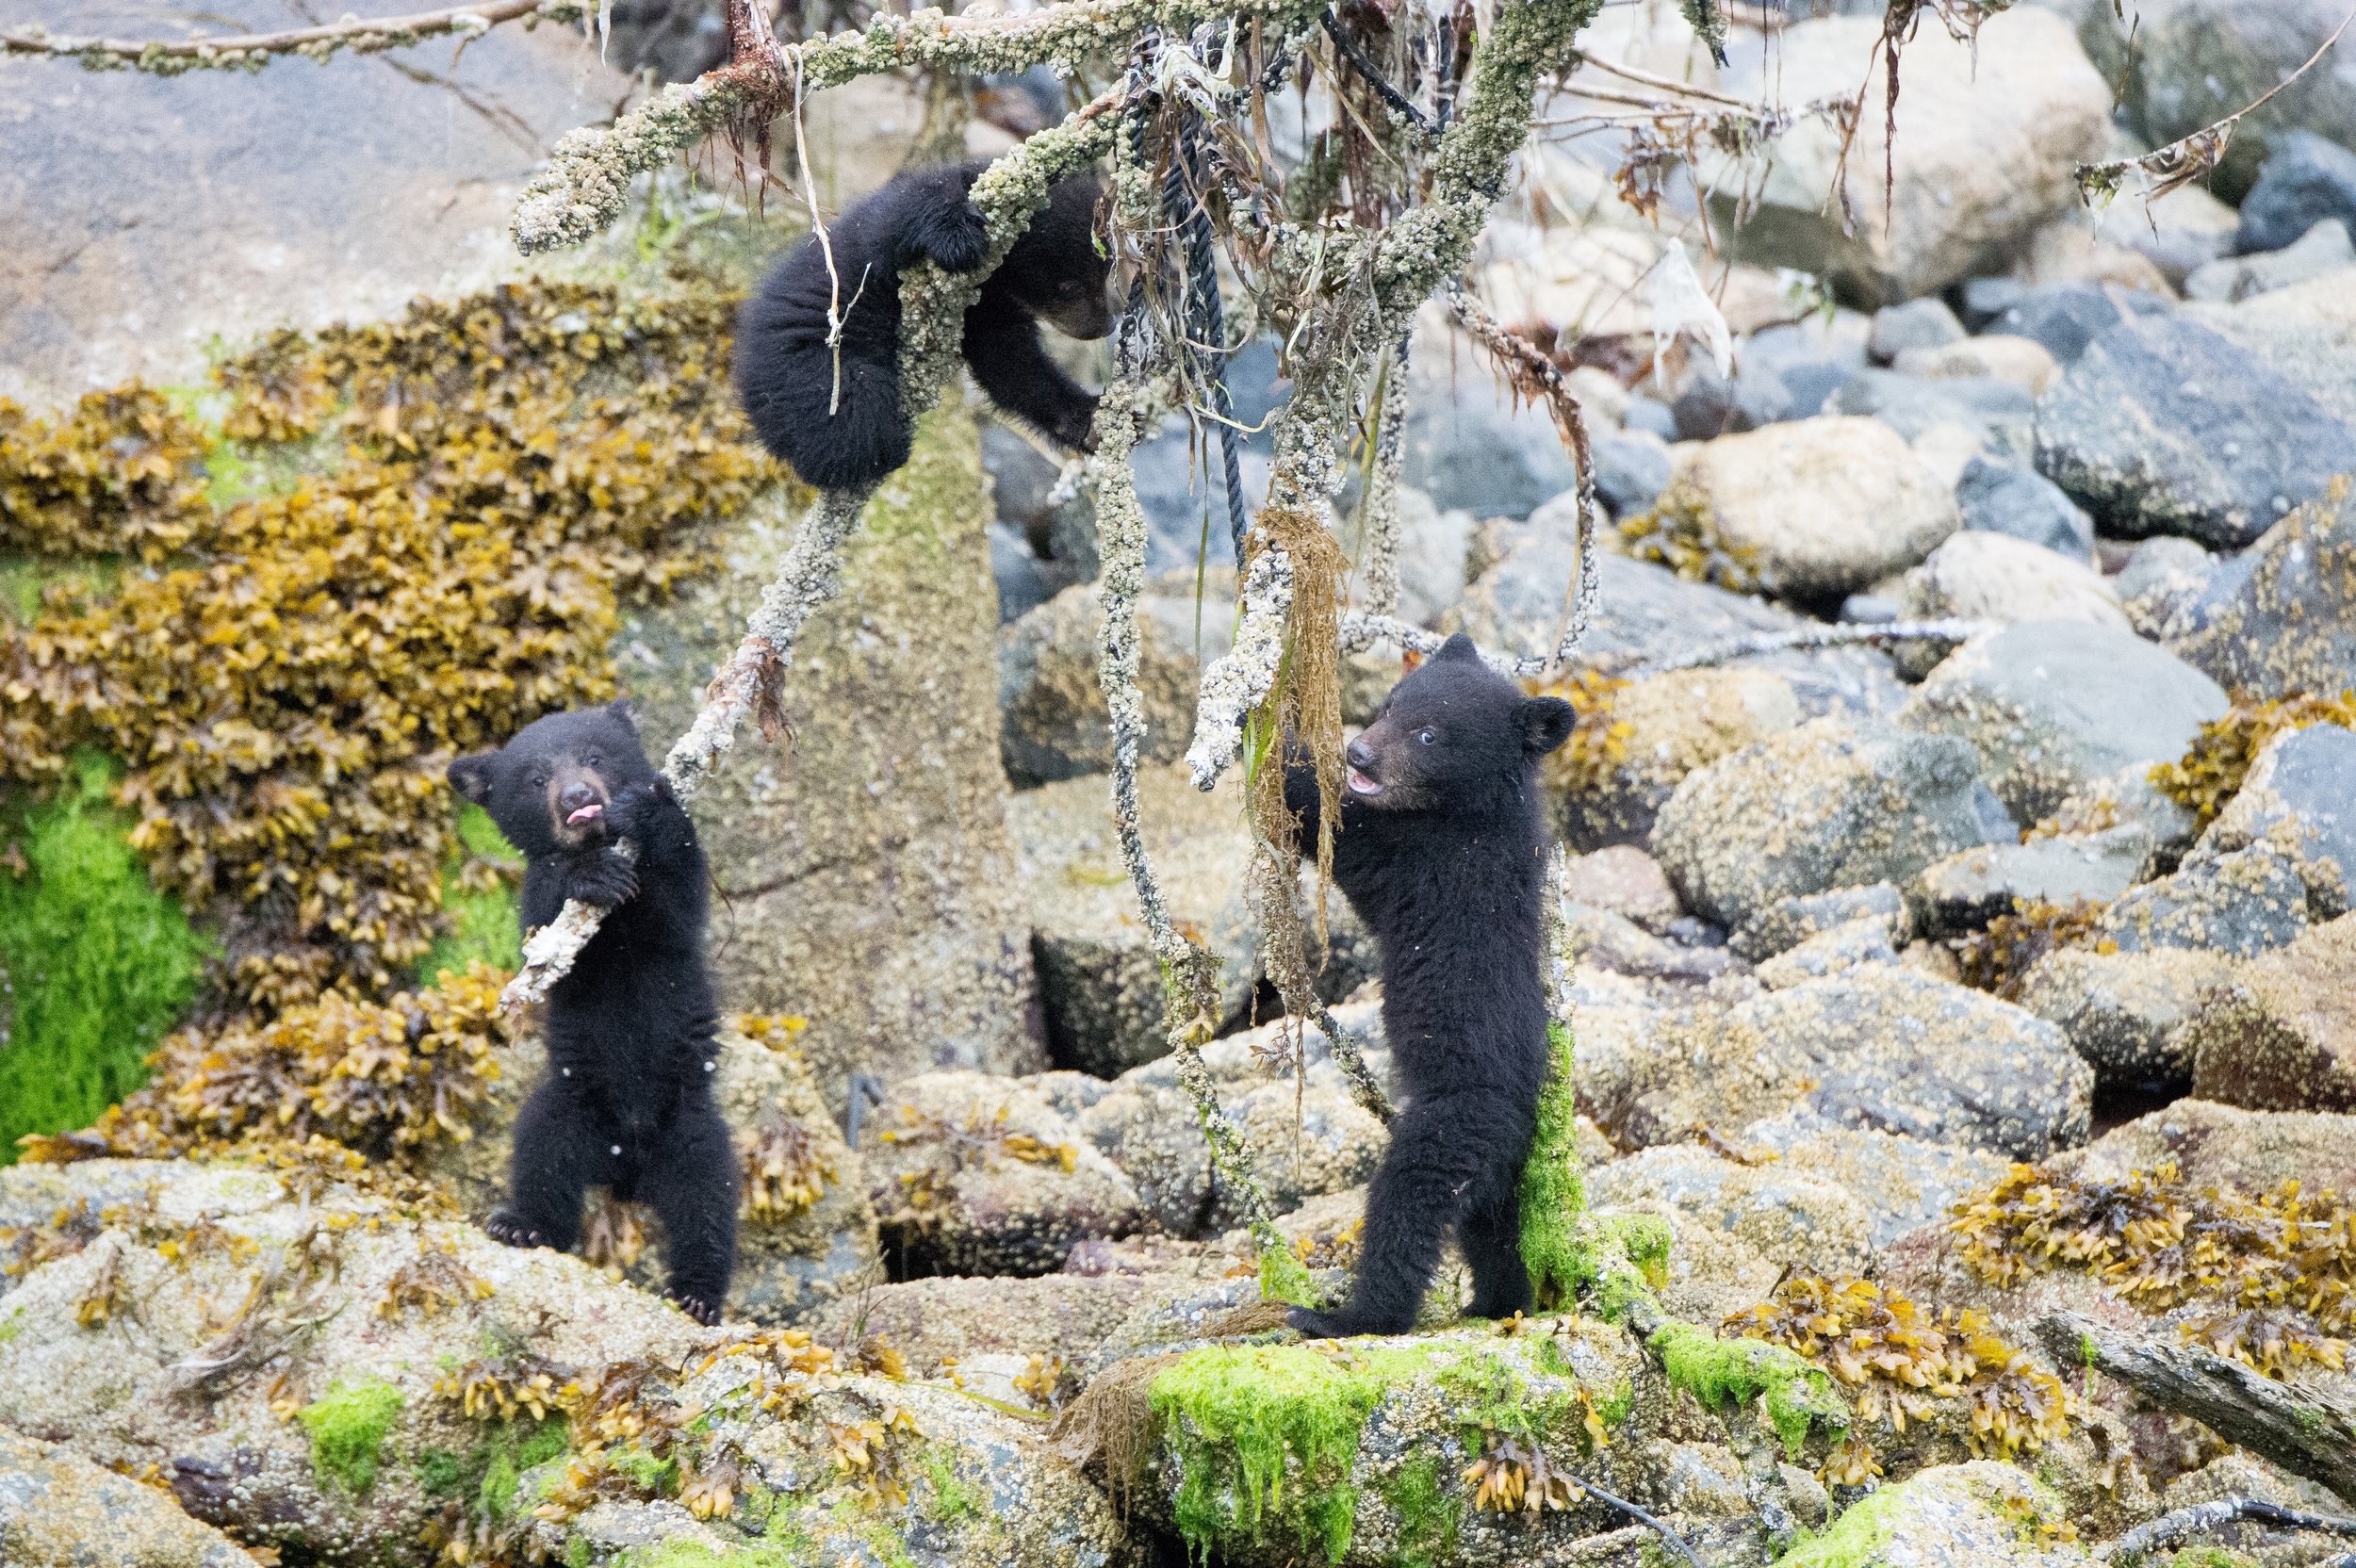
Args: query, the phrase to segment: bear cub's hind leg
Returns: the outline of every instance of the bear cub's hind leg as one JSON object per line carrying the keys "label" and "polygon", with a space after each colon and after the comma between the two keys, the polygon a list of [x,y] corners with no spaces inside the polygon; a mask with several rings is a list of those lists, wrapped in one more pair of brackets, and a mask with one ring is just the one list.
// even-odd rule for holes
{"label": "bear cub's hind leg", "polygon": [[737,1167],[728,1129],[708,1096],[694,1096],[679,1112],[652,1160],[644,1185],[664,1228],[670,1298],[691,1316],[707,1325],[718,1324],[733,1270],[739,1195]]}
{"label": "bear cub's hind leg", "polygon": [[515,1124],[511,1168],[510,1201],[493,1212],[483,1222],[484,1233],[507,1246],[570,1251],[580,1238],[584,1193],[592,1179],[587,1146],[597,1135],[585,1127],[585,1112],[554,1080],[536,1087],[520,1111]]}

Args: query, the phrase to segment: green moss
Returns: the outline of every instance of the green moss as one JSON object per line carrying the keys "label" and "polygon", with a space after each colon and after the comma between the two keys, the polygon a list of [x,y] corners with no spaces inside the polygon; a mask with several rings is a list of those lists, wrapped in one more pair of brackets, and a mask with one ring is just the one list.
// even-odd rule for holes
{"label": "green moss", "polygon": [[1520,1177],[1521,1250],[1541,1310],[1558,1310],[1571,1303],[1579,1288],[1594,1277],[1593,1261],[1583,1256],[1577,1223],[1586,1209],[1583,1177],[1576,1149],[1575,1039],[1568,1026],[1556,1021],[1547,1028],[1554,1067],[1539,1105],[1537,1130]]}
{"label": "green moss", "polygon": [[1849,1508],[1823,1532],[1804,1539],[1776,1560],[1775,1568],[1863,1568],[1892,1537],[1895,1512],[1906,1489],[1903,1483],[1879,1489]]}
{"label": "green moss", "polygon": [[860,1532],[861,1539],[872,1552],[889,1568],[918,1568],[915,1560],[909,1553],[905,1541],[888,1526],[879,1522],[870,1522]]}
{"label": "green moss", "polygon": [[126,837],[130,818],[111,803],[112,768],[102,759],[83,754],[53,798],[0,818],[0,840],[22,853],[22,874],[0,867],[0,978],[8,988],[0,1000],[0,1166],[13,1161],[19,1137],[82,1127],[147,1080],[147,1057],[192,998],[206,948],[176,903],[155,890]]}
{"label": "green moss", "polygon": [[1850,1414],[1827,1375],[1788,1348],[1751,1339],[1722,1340],[1691,1324],[1671,1321],[1655,1331],[1649,1342],[1672,1384],[1693,1395],[1705,1408],[1719,1415],[1748,1409],[1764,1397],[1768,1416],[1790,1455],[1795,1458],[1813,1428],[1828,1432],[1846,1429]]}
{"label": "green moss", "polygon": [[29,1319],[29,1314],[22,1309],[11,1312],[5,1319],[0,1319],[0,1346],[6,1346],[22,1335]]}
{"label": "green moss", "polygon": [[979,1511],[970,1488],[959,1478],[946,1457],[936,1451],[926,1454],[924,1462],[934,1493],[933,1517],[944,1523],[954,1523],[975,1514]]}
{"label": "green moss", "polygon": [[630,1550],[617,1559],[615,1568],[806,1568],[814,1560],[806,1539],[793,1538],[721,1548],[689,1539],[670,1539],[654,1545]]}
{"label": "green moss", "polygon": [[1239,1547],[1295,1547],[1337,1562],[1349,1549],[1360,1492],[1350,1477],[1366,1421],[1387,1390],[1421,1380],[1437,1385],[1467,1435],[1494,1429],[1534,1439],[1573,1417],[1574,1389],[1539,1396],[1503,1342],[1446,1338],[1408,1343],[1353,1343],[1343,1357],[1305,1346],[1219,1346],[1196,1351],[1154,1376],[1149,1397],[1162,1443],[1178,1460],[1181,1475],[1174,1509],[1178,1528],[1192,1548],[1207,1557]]}
{"label": "green moss", "polygon": [[376,1477],[384,1440],[406,1402],[400,1389],[373,1379],[349,1383],[339,1380],[332,1384],[326,1396],[299,1412],[298,1418],[310,1433],[313,1468],[320,1477],[334,1479],[353,1494],[368,1492]]}
{"label": "green moss", "polygon": [[544,1421],[514,1420],[490,1424],[481,1441],[464,1456],[438,1447],[423,1450],[416,1462],[422,1488],[431,1496],[460,1496],[476,1516],[502,1522],[515,1512],[523,1475],[563,1455],[569,1446],[569,1424],[564,1416],[553,1416]]}
{"label": "green moss", "polygon": [[626,1478],[642,1492],[660,1496],[669,1496],[676,1493],[679,1482],[679,1467],[675,1460],[657,1458],[643,1448],[631,1446],[608,1451],[607,1458],[610,1467]]}
{"label": "green moss", "polygon": [[457,831],[460,847],[442,873],[442,905],[450,918],[450,928],[438,936],[416,972],[420,984],[435,985],[447,972],[463,972],[470,962],[479,960],[493,968],[510,970],[519,967],[521,951],[519,893],[511,879],[486,890],[463,887],[459,874],[468,856],[519,872],[523,860],[483,808],[470,803],[462,805]]}
{"label": "green moss", "polygon": [[1380,1494],[1397,1520],[1396,1543],[1391,1560],[1396,1568],[1427,1568],[1453,1559],[1463,1506],[1462,1498],[1443,1489],[1437,1461],[1428,1456],[1413,1459],[1377,1487]]}

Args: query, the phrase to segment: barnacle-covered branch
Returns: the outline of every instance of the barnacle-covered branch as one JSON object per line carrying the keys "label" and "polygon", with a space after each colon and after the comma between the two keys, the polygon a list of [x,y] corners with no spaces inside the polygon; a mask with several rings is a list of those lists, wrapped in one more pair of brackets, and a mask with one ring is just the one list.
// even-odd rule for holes
{"label": "barnacle-covered branch", "polygon": [[1195,734],[1186,756],[1195,788],[1208,792],[1238,757],[1244,740],[1244,718],[1272,692],[1285,650],[1284,625],[1294,593],[1293,565],[1281,547],[1271,544],[1254,559],[1244,581],[1240,597],[1240,614],[1231,651],[1213,661],[1201,677]]}
{"label": "barnacle-covered branch", "polygon": [[586,0],[484,0],[402,16],[365,19],[348,17],[336,23],[273,32],[218,35],[177,41],[138,41],[52,33],[38,24],[0,31],[0,54],[71,59],[90,70],[136,70],[165,76],[201,69],[258,71],[276,57],[296,54],[323,64],[340,51],[367,54],[409,46],[438,37],[475,38],[501,24],[521,19],[530,26],[544,21],[576,23],[590,11]]}
{"label": "barnacle-covered branch", "polygon": [[[1445,635],[1389,615],[1351,610],[1341,614],[1337,629],[1339,647],[1344,654],[1359,652],[1386,644],[1423,658],[1435,654],[1448,640]],[[1545,656],[1513,656],[1481,649],[1481,659],[1494,669],[1511,678],[1526,678],[1542,673],[1549,662]]]}
{"label": "barnacle-covered branch", "polygon": [[1398,498],[1405,423],[1410,399],[1406,337],[1402,337],[1396,351],[1378,376],[1378,405],[1372,461],[1363,506],[1359,568],[1362,601],[1369,612],[1386,617],[1396,613],[1400,584],[1398,563],[1399,533]]}
{"label": "barnacle-covered branch", "polygon": [[1961,643],[1999,629],[1999,623],[1980,620],[1944,618],[1868,623],[1818,624],[1779,631],[1754,633],[1615,671],[1629,680],[1722,663],[1740,658],[1783,651],[1914,641],[1941,641]]}
{"label": "barnacle-covered branch", "polygon": [[1100,589],[1104,616],[1100,644],[1099,676],[1111,717],[1114,742],[1113,801],[1121,851],[1164,975],[1166,1025],[1179,1086],[1192,1102],[1220,1180],[1240,1203],[1260,1258],[1263,1292],[1269,1298],[1314,1306],[1307,1272],[1275,1227],[1271,1209],[1248,1147],[1220,1104],[1199,1049],[1215,1029],[1218,959],[1203,944],[1175,930],[1144,842],[1138,814],[1136,773],[1147,725],[1138,686],[1139,603],[1145,581],[1147,522],[1135,492],[1129,456],[1145,426],[1148,396],[1139,377],[1122,376],[1105,390],[1093,426],[1099,448],[1088,466],[1094,488],[1102,567]]}
{"label": "barnacle-covered branch", "polygon": [[2239,1494],[2228,1495],[2180,1509],[2139,1526],[2106,1545],[2100,1554],[2106,1560],[2135,1563],[2151,1553],[2178,1546],[2199,1536],[2210,1534],[2226,1526],[2248,1521],[2281,1529],[2356,1537],[2356,1519],[2318,1514]]}

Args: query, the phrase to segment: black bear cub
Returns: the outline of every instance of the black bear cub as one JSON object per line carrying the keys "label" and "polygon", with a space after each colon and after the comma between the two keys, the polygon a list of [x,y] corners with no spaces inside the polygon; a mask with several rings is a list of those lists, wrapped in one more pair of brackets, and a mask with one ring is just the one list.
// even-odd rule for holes
{"label": "black bear cub", "polygon": [[[1310,1337],[1403,1332],[1412,1327],[1451,1227],[1473,1275],[1472,1315],[1501,1318],[1532,1306],[1531,1287],[1519,1250],[1518,1184],[1550,1064],[1542,912],[1545,837],[1537,781],[1538,761],[1568,739],[1575,715],[1562,699],[1530,696],[1489,667],[1461,633],[1393,689],[1377,721],[1347,746],[1347,790],[1333,841],[1333,878],[1378,940],[1383,987],[1383,1021],[1402,1106],[1368,1195],[1360,1264],[1350,1303],[1333,1314],[1294,1308],[1291,1323]],[[1287,806],[1301,818],[1302,842],[1314,843],[1320,807],[1313,768],[1296,756],[1286,769]]]}
{"label": "black bear cub", "polygon": [[[486,810],[526,859],[521,915],[527,930],[550,923],[570,898],[606,910],[597,932],[548,996],[545,1025],[549,1071],[523,1106],[515,1129],[510,1198],[483,1225],[490,1236],[508,1245],[570,1250],[580,1239],[585,1188],[596,1184],[653,1206],[664,1226],[671,1298],[701,1323],[717,1322],[733,1269],[738,1197],[736,1159],[714,1097],[717,1008],[704,962],[709,873],[694,826],[667,782],[646,760],[626,704],[541,717],[498,751],[459,758],[448,771],[453,788]],[[635,848],[634,859],[613,852],[624,841]]]}
{"label": "black bear cub", "polygon": [[[843,213],[827,231],[833,267],[814,236],[778,264],[742,308],[735,345],[735,379],[744,411],[767,449],[813,486],[837,490],[873,484],[908,461],[912,434],[899,383],[902,268],[924,258],[951,272],[972,272],[983,263],[988,242],[985,220],[967,196],[986,162],[976,161],[902,173]],[[1041,318],[1076,338],[1101,338],[1111,330],[1107,257],[1098,250],[1092,227],[1101,184],[1090,174],[1064,180],[983,286],[964,323],[962,354],[992,402],[1070,449],[1086,449],[1098,397],[1079,387],[1048,357],[1038,336]],[[839,350],[827,343],[830,302],[844,318]]]}

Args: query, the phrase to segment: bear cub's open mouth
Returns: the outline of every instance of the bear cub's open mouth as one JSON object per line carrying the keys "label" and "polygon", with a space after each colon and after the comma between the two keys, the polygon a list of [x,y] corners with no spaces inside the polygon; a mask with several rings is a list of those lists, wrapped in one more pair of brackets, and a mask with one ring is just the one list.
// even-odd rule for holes
{"label": "bear cub's open mouth", "polygon": [[565,818],[566,825],[573,826],[601,817],[605,808],[603,803],[592,803],[580,808]]}

